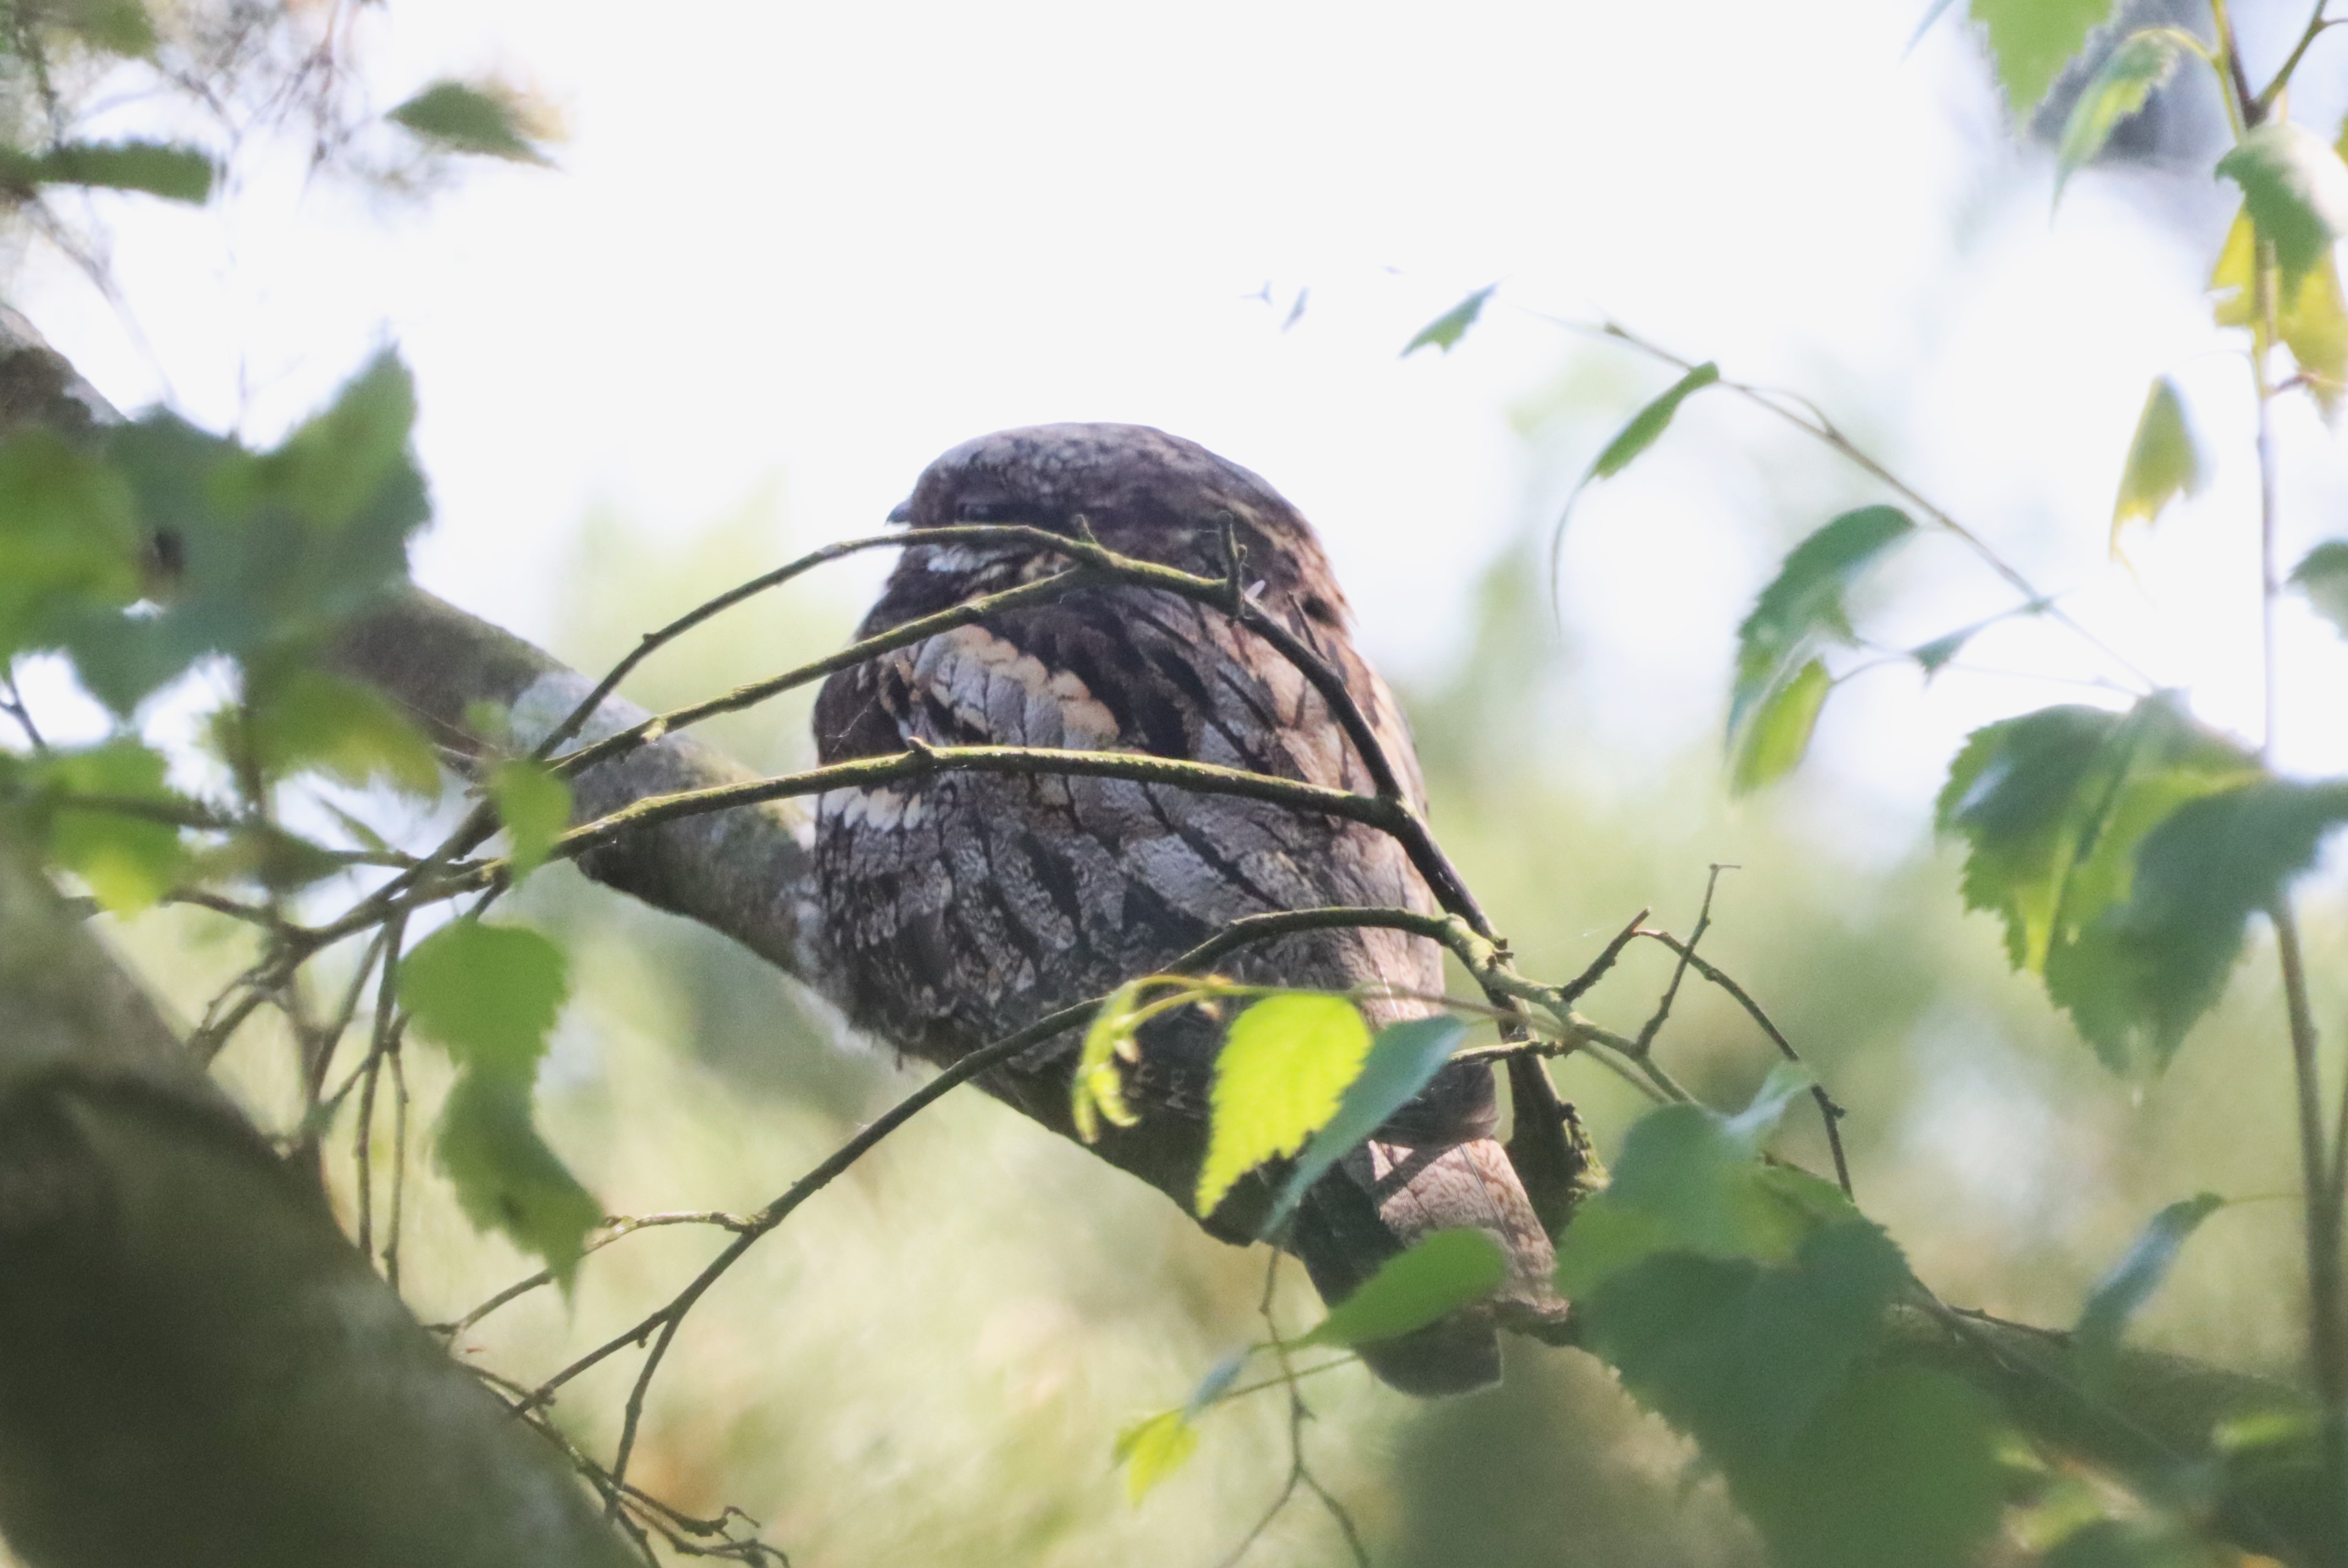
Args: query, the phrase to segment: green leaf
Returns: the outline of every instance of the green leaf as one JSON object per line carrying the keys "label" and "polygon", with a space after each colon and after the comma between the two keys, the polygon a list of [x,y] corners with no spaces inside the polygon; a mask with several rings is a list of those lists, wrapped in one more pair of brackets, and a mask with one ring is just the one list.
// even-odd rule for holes
{"label": "green leaf", "polygon": [[540,145],[526,134],[514,95],[494,84],[472,85],[452,79],[438,80],[389,111],[387,118],[414,133],[449,150],[543,165],[548,161]]}
{"label": "green leaf", "polygon": [[2072,1346],[2083,1377],[2092,1385],[2107,1377],[2120,1339],[2128,1323],[2164,1283],[2186,1239],[2225,1202],[2219,1195],[2206,1191],[2164,1207],[2145,1227],[2118,1263],[2094,1287],[2073,1331]]}
{"label": "green leaf", "polygon": [[1582,484],[1616,475],[1650,447],[1667,430],[1682,404],[1693,394],[1719,381],[1717,365],[1708,361],[1686,372],[1672,387],[1643,407],[1599,454]]}
{"label": "green leaf", "polygon": [[1932,640],[1910,650],[1910,656],[1916,661],[1929,678],[1954,659],[1980,628],[1976,626],[1964,628]]}
{"label": "green leaf", "polygon": [[1759,789],[1791,772],[1803,759],[1832,682],[1822,661],[1813,658],[1772,693],[1735,735],[1731,769],[1732,791],[1741,795]]}
{"label": "green leaf", "polygon": [[232,759],[247,753],[264,777],[274,779],[312,769],[357,788],[380,778],[412,796],[437,794],[439,783],[438,763],[429,745],[406,717],[378,693],[310,665],[280,660],[255,666],[248,677],[244,702],[223,711],[217,726],[221,750]]}
{"label": "green leaf", "polygon": [[2317,545],[2293,570],[2288,581],[2306,595],[2312,606],[2344,635],[2348,635],[2348,541],[2334,540]]}
{"label": "green leaf", "polygon": [[2332,244],[2348,230],[2348,167],[2335,150],[2312,130],[2279,118],[2254,128],[2216,166],[2218,175],[2234,181],[2243,191],[2244,205],[2259,238],[2272,245],[2286,289],[2295,289],[2318,262],[2330,259]]}
{"label": "green leaf", "polygon": [[2111,551],[2117,556],[2121,531],[2131,520],[2151,524],[2165,507],[2178,495],[2198,495],[2205,481],[2203,465],[2175,383],[2166,376],[2154,379],[2139,420],[2120,482],[2111,526]]}
{"label": "green leaf", "polygon": [[145,140],[106,144],[68,141],[35,155],[14,148],[0,148],[0,183],[26,192],[38,185],[55,183],[139,191],[179,201],[200,204],[209,198],[217,170],[212,160],[201,150]]}
{"label": "green leaf", "polygon": [[2323,836],[2348,819],[2348,782],[2310,783],[2259,778],[2187,800],[2163,814],[2141,839],[2127,903],[2106,910],[2069,948],[2051,954],[2046,970],[2051,995],[2072,1011],[2084,1033],[2114,1065],[2166,1064],[2193,1023],[2219,999],[2243,944],[2248,918],[2281,899],[2288,881],[2311,867]]}
{"label": "green leaf", "polygon": [[1317,1346],[1354,1346],[1390,1339],[1425,1326],[1467,1305],[1489,1295],[1506,1278],[1508,1263],[1498,1243],[1481,1230],[1464,1228],[1432,1232],[1402,1253],[1388,1259],[1370,1279],[1330,1310],[1328,1317],[1296,1343]]}
{"label": "green leaf", "polygon": [[1495,284],[1475,291],[1419,331],[1409,342],[1400,356],[1406,357],[1422,348],[1435,346],[1447,354],[1478,318],[1484,306],[1499,285]]}
{"label": "green leaf", "polygon": [[[2301,371],[2309,377],[2309,391],[2327,418],[2335,418],[2348,390],[2348,310],[2335,256],[2322,255],[2294,286],[2281,284],[2275,314],[2276,335],[2291,350]],[[2238,215],[2221,249],[2209,283],[2215,321],[2221,326],[2246,327],[2263,334],[2263,324],[2254,320],[2256,235],[2247,209]]]}
{"label": "green leaf", "polygon": [[1104,1000],[1088,1026],[1071,1083],[1072,1118],[1082,1141],[1091,1144],[1098,1136],[1101,1119],[1119,1127],[1134,1127],[1138,1119],[1125,1103],[1117,1058],[1133,1059],[1138,1050],[1136,1040],[1137,1018],[1145,982],[1134,981],[1123,985]]}
{"label": "green leaf", "polygon": [[1811,1568],[1963,1568],[1981,1560],[1982,1548],[1997,1529],[2003,1500],[1991,1411],[1982,1395],[1953,1377],[1940,1372],[1886,1369],[1862,1376],[1828,1402],[1789,1450],[1784,1463],[1742,1480],[1732,1472],[1731,1491],[1775,1547],[1778,1561]]}
{"label": "green leaf", "polygon": [[54,432],[34,427],[17,431],[0,443],[0,659],[29,648],[55,645],[77,617],[120,609],[139,597],[140,541],[130,489],[97,457],[69,446]]}
{"label": "green leaf", "polygon": [[2171,1522],[2155,1518],[2116,1519],[2100,1517],[2065,1536],[2041,1559],[2042,1568],[2207,1568],[2214,1558],[2206,1545]]}
{"label": "green leaf", "polygon": [[2016,120],[2025,120],[2093,31],[2106,21],[2114,9],[2114,0],[1971,0],[1970,15],[1985,28],[1997,75]]}
{"label": "green leaf", "polygon": [[461,1207],[478,1228],[500,1230],[522,1248],[542,1258],[566,1292],[572,1281],[589,1232],[602,1221],[602,1208],[540,1136],[532,1119],[530,1084],[492,1071],[467,1070],[458,1076],[444,1106],[435,1143],[438,1161],[453,1184]]}
{"label": "green leaf", "polygon": [[190,861],[175,825],[128,811],[67,805],[55,796],[97,798],[165,807],[182,807],[186,803],[166,786],[166,758],[132,738],[119,738],[85,749],[52,749],[24,760],[25,776],[36,795],[49,859],[83,880],[102,906],[118,913],[132,913],[151,906],[179,882]]}
{"label": "green leaf", "polygon": [[1114,1462],[1126,1466],[1128,1500],[1137,1504],[1155,1487],[1180,1469],[1191,1458],[1199,1444],[1199,1434],[1182,1409],[1159,1412],[1127,1427],[1117,1437],[1113,1450]]}
{"label": "green leaf", "polygon": [[258,500],[283,504],[314,529],[331,533],[375,523],[401,534],[425,521],[429,511],[408,449],[417,407],[412,377],[394,351],[385,350],[340,390],[332,405],[302,425],[251,469]]}
{"label": "green leaf", "polygon": [[1334,1117],[1344,1091],[1360,1073],[1373,1041],[1357,1007],[1342,996],[1302,993],[1273,995],[1249,1006],[1233,1023],[1215,1063],[1208,1150],[1198,1181],[1197,1212],[1210,1216],[1240,1177],[1269,1160],[1296,1153],[1309,1136]]}
{"label": "green leaf", "polygon": [[541,934],[521,927],[487,925],[467,917],[442,927],[409,952],[400,965],[398,997],[421,1029],[442,1044],[461,1068],[526,1086],[530,1082],[567,993],[567,965],[561,949]]}
{"label": "green leaf", "polygon": [[2063,132],[2057,153],[2057,199],[2070,174],[2097,157],[2118,125],[2142,109],[2151,93],[2168,80],[2179,58],[2180,41],[2173,29],[2153,28],[2133,34],[2112,51],[2075,104]]}
{"label": "green leaf", "polygon": [[1916,530],[1912,521],[1896,507],[1872,506],[1842,513],[1806,538],[1788,554],[1775,579],[1765,587],[1738,630],[1738,661],[1729,725],[1732,737],[1741,729],[1757,704],[1784,684],[1784,678],[1820,640],[1848,644],[1852,635],[1845,595],[1859,575]]}
{"label": "green leaf", "polygon": [[43,8],[44,20],[52,21],[87,42],[118,55],[134,57],[150,55],[157,42],[153,24],[142,0],[57,0]]}
{"label": "green leaf", "polygon": [[1282,1187],[1278,1201],[1259,1231],[1268,1236],[1292,1212],[1306,1192],[1329,1169],[1373,1135],[1395,1111],[1423,1089],[1451,1056],[1467,1031],[1467,1023],[1448,1014],[1399,1022],[1379,1032],[1358,1075],[1344,1090],[1334,1115],[1313,1136]]}
{"label": "green leaf", "polygon": [[573,796],[568,783],[541,763],[520,758],[500,764],[489,773],[485,786],[510,838],[510,874],[517,882],[544,862],[554,842],[570,825]]}

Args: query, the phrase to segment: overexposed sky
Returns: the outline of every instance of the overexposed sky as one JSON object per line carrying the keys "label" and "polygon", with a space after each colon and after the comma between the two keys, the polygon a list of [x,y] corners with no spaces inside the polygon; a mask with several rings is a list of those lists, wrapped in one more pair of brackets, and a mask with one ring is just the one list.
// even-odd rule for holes
{"label": "overexposed sky", "polygon": [[[168,395],[199,421],[270,438],[387,339],[416,366],[438,520],[417,561],[427,585],[528,634],[550,624],[547,566],[597,503],[681,538],[777,480],[799,544],[870,531],[937,451],[985,429],[1054,418],[1135,419],[1193,437],[1265,474],[1326,534],[1376,657],[1406,676],[1437,671],[1459,643],[1473,577],[1667,375],[1499,307],[1451,356],[1395,356],[1409,334],[1474,286],[1505,279],[1504,299],[1576,318],[1609,312],[1687,355],[1812,394],[2168,680],[2193,682],[2204,713],[2255,734],[2247,383],[2198,295],[2228,203],[2196,181],[2086,174],[2054,212],[2048,158],[2012,145],[1973,40],[1951,19],[1904,55],[1921,5],[1851,0],[1780,11],[1710,0],[1681,5],[821,5],[701,0],[660,10],[554,0],[396,0],[372,16],[365,66],[383,107],[439,74],[503,73],[560,108],[570,131],[552,172],[476,163],[428,206],[389,211],[261,158],[232,201],[196,213],[108,200],[121,290],[149,348],[68,268],[34,256],[20,303],[108,393],[130,407]],[[1563,561],[1563,608],[1607,742],[1663,751],[1718,725],[1735,624],[1784,546],[1837,505],[1877,497],[1749,412],[1695,402],[1667,445],[1578,508]],[[1838,696],[1820,737],[1821,763],[1872,793],[1913,801],[1967,725],[2070,694],[2042,683],[1949,675],[1921,717],[1912,675],[1890,671]],[[2104,566],[2102,524],[2148,377],[2174,372],[2225,463],[2209,494],[2168,521],[2132,576]],[[2348,768],[2348,728],[2333,717],[2348,654],[2294,609],[2285,758],[2302,767]],[[2286,432],[2294,546],[2320,538],[2348,492],[2336,441],[2298,418]],[[1919,549],[1893,582],[1944,585],[1944,619],[1898,628],[1915,642],[2005,601],[1951,548]],[[2027,628],[1983,641],[1978,663],[2093,676],[2095,664]],[[2324,41],[2301,102],[2339,102],[2348,46]],[[1567,376],[1563,417],[1529,444],[1509,418]],[[2224,605],[2202,637],[2180,611]]]}

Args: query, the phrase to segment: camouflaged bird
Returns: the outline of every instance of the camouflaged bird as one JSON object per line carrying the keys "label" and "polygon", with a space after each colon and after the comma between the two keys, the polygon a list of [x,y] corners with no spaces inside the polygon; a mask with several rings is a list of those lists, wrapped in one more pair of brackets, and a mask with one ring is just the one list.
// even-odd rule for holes
{"label": "camouflaged bird", "polygon": [[[918,1057],[946,1065],[1060,1008],[1159,970],[1238,917],[1330,904],[1434,910],[1429,890],[1395,841],[1376,830],[1262,801],[1110,779],[950,773],[822,796],[814,839],[824,925],[852,1020]],[[914,743],[1123,750],[1210,763],[1368,794],[1371,775],[1322,698],[1287,658],[1215,609],[1162,592],[1112,583],[960,626],[832,676],[814,717],[822,762],[901,753]],[[1028,524],[1205,576],[1227,575],[1227,536],[1241,546],[1245,594],[1339,672],[1416,805],[1424,803],[1415,750],[1391,694],[1350,643],[1347,605],[1305,521],[1260,477],[1191,443],[1144,426],[1064,424],[1002,431],[959,446],[932,463],[890,521],[910,526],[907,546],[860,637],[1066,568],[1066,557],[1029,543],[922,543],[923,529],[975,522]],[[1498,1298],[1365,1355],[1389,1383],[1417,1394],[1462,1391],[1498,1377],[1494,1315],[1555,1317],[1551,1246],[1493,1131],[1498,1110],[1490,1069],[1456,1063],[1311,1192],[1288,1241],[1325,1300],[1342,1300],[1386,1260],[1428,1230],[1477,1225],[1502,1243],[1511,1268]],[[1194,1006],[1147,1025],[1125,1088],[1138,1125],[1103,1129],[1095,1150],[1190,1208],[1204,1146],[1210,1080],[1224,1023]],[[1349,928],[1295,934],[1240,950],[1220,967],[1243,982],[1333,989],[1379,984],[1431,995],[1444,984],[1437,945],[1390,929]],[[991,1093],[1070,1136],[1075,1032],[980,1079]],[[1280,1171],[1252,1176],[1200,1223],[1227,1242],[1251,1241]],[[1430,1011],[1426,1003],[1387,998],[1364,1004],[1373,1027]]]}

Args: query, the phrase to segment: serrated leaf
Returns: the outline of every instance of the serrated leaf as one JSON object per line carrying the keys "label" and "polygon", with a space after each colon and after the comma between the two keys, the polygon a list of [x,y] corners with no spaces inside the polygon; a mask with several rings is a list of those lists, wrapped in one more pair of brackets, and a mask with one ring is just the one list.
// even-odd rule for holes
{"label": "serrated leaf", "polygon": [[2092,1385],[2107,1377],[2120,1339],[2128,1323],[2165,1282],[2185,1242],[2201,1223],[2225,1203],[2218,1194],[2206,1191],[2167,1206],[2153,1217],[2116,1265],[2093,1288],[2073,1332],[2072,1346],[2082,1377]]}
{"label": "serrated leaf", "polygon": [[2218,1000],[2243,944],[2248,917],[2280,900],[2289,881],[2312,866],[2323,836],[2348,819],[2348,783],[2309,784],[2269,778],[2255,779],[2185,800],[2158,818],[2137,847],[2126,903],[2108,908],[2069,945],[2050,954],[2047,969],[2050,994],[2071,1011],[2083,1032],[2113,1066],[2165,1065],[2194,1022]]}
{"label": "serrated leaf", "polygon": [[1912,520],[1897,508],[1878,505],[1841,513],[1805,539],[1789,552],[1774,579],[1764,588],[1738,630],[1738,660],[1729,724],[1732,738],[1744,727],[1756,706],[1783,685],[1785,677],[1819,641],[1849,643],[1852,634],[1845,595],[1859,575],[1916,531]]}
{"label": "serrated leaf", "polygon": [[1447,354],[1478,318],[1484,306],[1499,284],[1495,284],[1475,291],[1416,334],[1402,351],[1401,357],[1407,357],[1422,348],[1435,346]]}
{"label": "serrated leaf", "polygon": [[1804,758],[1832,682],[1822,661],[1813,657],[1748,715],[1732,742],[1731,789],[1741,795],[1756,790],[1791,772]]}
{"label": "serrated leaf", "polygon": [[510,875],[517,882],[544,862],[556,840],[570,825],[573,796],[568,783],[542,763],[520,758],[498,765],[489,775],[485,787],[510,839]]}
{"label": "serrated leaf", "polygon": [[2289,582],[2305,594],[2312,607],[2344,635],[2348,635],[2348,541],[2334,540],[2317,545],[2291,572]]}
{"label": "serrated leaf", "polygon": [[2057,151],[2057,198],[2072,172],[2096,159],[2119,124],[2142,109],[2151,93],[2171,77],[2179,57],[2180,41],[2173,29],[2151,28],[2131,35],[2111,52],[2074,106],[2064,130]]}
{"label": "serrated leaf", "polygon": [[43,184],[63,184],[139,191],[174,201],[199,204],[209,199],[217,170],[210,156],[199,150],[180,145],[133,140],[117,143],[67,142],[36,154],[12,148],[0,148],[0,184],[26,193]]}
{"label": "serrated leaf", "polygon": [[1126,1467],[1128,1500],[1137,1505],[1149,1491],[1181,1468],[1191,1457],[1199,1445],[1199,1435],[1182,1409],[1162,1411],[1133,1424],[1119,1433],[1113,1449],[1113,1461]]}
{"label": "serrated leaf", "polygon": [[2286,290],[2295,289],[2316,263],[2330,258],[2332,245],[2348,228],[2348,165],[2330,144],[2305,128],[2278,118],[2252,129],[2216,166],[2218,176],[2234,181],[2242,190],[2245,208],[2259,238],[2272,245]]}
{"label": "serrated leaf", "polygon": [[1132,1127],[1138,1119],[1125,1103],[1117,1058],[1131,1055],[1144,982],[1133,981],[1121,985],[1102,1003],[1089,1024],[1071,1082],[1072,1119],[1081,1140],[1089,1144],[1097,1139],[1102,1119],[1118,1127]]}
{"label": "serrated leaf", "polygon": [[1313,1185],[1338,1161],[1373,1135],[1392,1115],[1420,1092],[1448,1060],[1468,1030],[1465,1022],[1448,1014],[1397,1023],[1379,1032],[1356,1078],[1345,1088],[1334,1115],[1313,1135],[1285,1181],[1274,1207],[1259,1230],[1267,1237],[1283,1222]]}
{"label": "serrated leaf", "polygon": [[1659,439],[1671,424],[1682,404],[1694,393],[1719,381],[1718,366],[1708,361],[1688,371],[1668,388],[1640,409],[1599,454],[1583,483],[1615,476]]}
{"label": "serrated leaf", "polygon": [[2093,31],[2106,22],[2114,11],[2114,0],[1972,0],[1970,16],[1984,27],[2000,84],[2016,120],[2024,122]]}
{"label": "serrated leaf", "polygon": [[392,109],[386,118],[414,133],[449,150],[542,165],[548,161],[542,150],[526,132],[514,95],[494,84],[476,85],[451,79],[438,80]]}
{"label": "serrated leaf", "polygon": [[1464,1228],[1432,1232],[1406,1251],[1387,1260],[1369,1280],[1332,1308],[1327,1317],[1297,1343],[1303,1345],[1354,1346],[1387,1340],[1425,1326],[1463,1306],[1488,1296],[1506,1279],[1508,1264],[1498,1243],[1480,1229]]}
{"label": "serrated leaf", "polygon": [[243,703],[224,712],[220,724],[221,750],[234,760],[246,752],[263,776],[274,779],[311,769],[358,788],[379,779],[413,796],[429,796],[439,789],[439,769],[435,754],[419,731],[380,694],[312,665],[275,660],[250,672]]}
{"label": "serrated leaf", "polygon": [[[189,855],[174,825],[127,811],[73,806],[53,798],[40,813],[47,858],[83,879],[102,906],[117,913],[132,913],[151,906],[176,885],[189,864]],[[52,749],[23,760],[24,776],[36,796],[98,799],[172,806],[184,804],[166,785],[167,761],[161,754],[129,738],[119,738],[83,749]]]}
{"label": "serrated leaf", "polygon": [[1336,1112],[1343,1094],[1361,1072],[1372,1043],[1367,1026],[1354,1005],[1340,995],[1291,994],[1270,996],[1251,1006],[1234,1020],[1216,1061],[1210,1097],[1212,1111],[1207,1151],[1197,1185],[1197,1213],[1210,1216],[1241,1177],[1268,1160],[1294,1154]]}
{"label": "serrated leaf", "polygon": [[2151,524],[2172,499],[2198,494],[2206,481],[2202,461],[2174,381],[2166,376],[2156,377],[2148,392],[2121,478],[2111,526],[2110,551],[2117,556],[2121,531],[2130,521]]}
{"label": "serrated leaf", "polygon": [[469,917],[449,923],[417,945],[401,962],[398,997],[419,1028],[443,1045],[461,1068],[527,1086],[532,1078],[567,993],[567,963],[561,949],[541,934],[522,927],[487,925]]}
{"label": "serrated leaf", "polygon": [[488,1071],[468,1070],[458,1076],[443,1108],[436,1140],[438,1163],[452,1182],[461,1207],[478,1228],[500,1230],[523,1249],[541,1257],[567,1292],[582,1253],[587,1233],[602,1221],[603,1210],[539,1134],[532,1119],[530,1082]]}

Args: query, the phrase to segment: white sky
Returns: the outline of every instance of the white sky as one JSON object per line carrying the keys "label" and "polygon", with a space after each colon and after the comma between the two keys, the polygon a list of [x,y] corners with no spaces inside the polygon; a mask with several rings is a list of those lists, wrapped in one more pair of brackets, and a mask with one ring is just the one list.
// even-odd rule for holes
{"label": "white sky", "polygon": [[[2051,218],[2047,159],[2009,144],[1972,39],[1946,21],[1904,58],[1919,5],[1553,4],[837,5],[695,1],[658,10],[561,0],[394,0],[365,58],[382,106],[438,75],[500,71],[560,105],[571,129],[555,172],[478,165],[427,208],[390,214],[263,166],[226,206],[193,213],[115,201],[117,275],[152,353],[67,268],[33,258],[19,299],[45,332],[126,407],[170,395],[193,418],[268,438],[390,338],[416,366],[438,519],[417,561],[425,583],[526,634],[548,625],[547,566],[597,502],[681,538],[778,479],[800,544],[870,531],[935,453],[984,429],[1059,418],[1141,420],[1195,438],[1265,474],[1327,535],[1375,655],[1402,675],[1432,672],[1458,644],[1473,575],[1666,376],[1498,309],[1451,356],[1395,356],[1409,334],[1470,289],[1499,278],[1520,303],[1579,317],[1602,309],[1729,374],[1802,387],[2102,625],[2164,680],[2192,681],[2206,714],[2256,735],[2248,393],[2197,292],[2228,207],[2203,194],[2189,233],[2147,216],[2153,182],[2087,174]],[[1660,753],[1718,725],[1735,623],[1784,547],[1838,504],[1877,498],[1749,413],[1694,403],[1668,444],[1581,506],[1564,560],[1564,606],[1605,742]],[[1920,715],[1911,676],[1891,671],[1837,696],[1819,742],[1824,769],[1910,812],[1966,726],[2068,694],[2045,684],[1948,676]],[[2141,580],[2104,568],[2102,526],[2148,377],[2175,372],[2223,461],[2216,487],[2137,553]],[[2284,756],[2298,767],[2348,768],[2348,727],[2335,719],[2348,652],[2294,608]],[[2348,490],[2338,444],[2303,418],[2287,430],[2291,553],[2322,536]],[[1898,581],[1949,584],[1913,642],[2007,602],[1940,547],[1917,552]],[[1508,411],[1581,362],[1572,415],[1535,448],[1512,432]],[[2096,667],[2022,630],[1983,642],[1982,664]],[[2340,102],[2348,47],[2324,41],[2301,102]],[[1312,294],[1292,331],[1279,325],[1298,287]]]}

